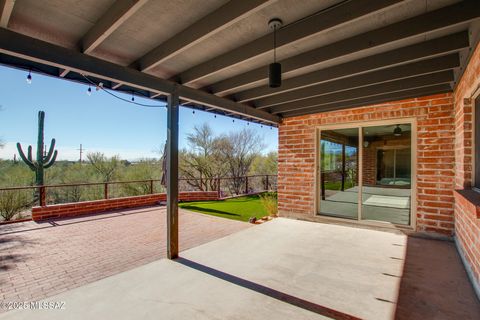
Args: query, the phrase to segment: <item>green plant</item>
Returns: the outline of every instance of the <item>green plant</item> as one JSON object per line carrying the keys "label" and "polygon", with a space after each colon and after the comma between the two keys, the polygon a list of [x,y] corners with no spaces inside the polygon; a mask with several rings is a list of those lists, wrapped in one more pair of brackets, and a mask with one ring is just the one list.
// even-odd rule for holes
{"label": "green plant", "polygon": [[122,164],[119,156],[114,156],[108,159],[103,153],[99,152],[87,153],[87,158],[90,164],[97,172],[100,175],[103,182],[109,182],[113,180],[116,175],[118,170],[121,168]]}
{"label": "green plant", "polygon": [[278,213],[277,198],[277,194],[274,192],[267,192],[260,195],[260,199],[261,203],[270,217],[276,217]]}
{"label": "green plant", "polygon": [[0,192],[0,215],[5,221],[9,221],[16,215],[20,213],[24,208],[28,206],[28,198],[24,190],[9,190]]}
{"label": "green plant", "polygon": [[35,179],[36,185],[44,185],[44,170],[52,166],[55,162],[58,153],[57,150],[54,150],[55,146],[55,139],[52,139],[50,147],[48,153],[44,155],[44,125],[45,111],[39,111],[38,116],[38,128],[37,149],[37,153],[36,160],[33,160],[32,153],[32,148],[31,144],[28,148],[28,155],[26,156],[22,149],[21,143],[17,143],[17,148],[21,158],[28,166],[31,170],[35,172]]}

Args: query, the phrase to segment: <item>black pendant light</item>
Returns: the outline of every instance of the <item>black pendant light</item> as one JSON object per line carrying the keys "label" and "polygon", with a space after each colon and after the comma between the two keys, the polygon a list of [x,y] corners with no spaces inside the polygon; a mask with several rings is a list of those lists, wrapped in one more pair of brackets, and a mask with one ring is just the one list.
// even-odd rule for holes
{"label": "black pendant light", "polygon": [[401,125],[397,125],[393,131],[393,135],[398,137],[402,135],[402,130],[400,126]]}
{"label": "black pendant light", "polygon": [[269,65],[269,86],[272,88],[277,88],[281,86],[282,77],[281,74],[281,64],[277,62],[276,61],[276,31],[282,26],[282,22],[279,18],[274,18],[269,21],[268,25],[272,30],[273,28],[273,42],[274,58],[274,62]]}

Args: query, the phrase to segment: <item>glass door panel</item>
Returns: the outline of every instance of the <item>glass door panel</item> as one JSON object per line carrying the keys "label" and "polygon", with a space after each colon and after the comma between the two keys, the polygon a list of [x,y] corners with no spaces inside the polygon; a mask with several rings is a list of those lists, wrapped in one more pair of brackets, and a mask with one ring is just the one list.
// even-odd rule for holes
{"label": "glass door panel", "polygon": [[373,220],[389,222],[396,224],[410,225],[411,193],[411,124],[394,125],[376,126],[362,128],[363,139],[362,144],[362,190],[361,219],[366,220]]}
{"label": "glass door panel", "polygon": [[321,131],[320,138],[320,204],[319,210],[320,214],[351,219],[358,219],[358,171],[359,149],[358,145],[359,139],[359,128],[353,128],[351,129],[345,129],[327,130]]}

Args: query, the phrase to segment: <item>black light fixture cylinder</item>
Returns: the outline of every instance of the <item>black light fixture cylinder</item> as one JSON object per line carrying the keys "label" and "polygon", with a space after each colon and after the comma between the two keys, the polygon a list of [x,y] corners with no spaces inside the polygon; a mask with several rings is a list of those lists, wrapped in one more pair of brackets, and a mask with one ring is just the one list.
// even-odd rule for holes
{"label": "black light fixture cylinder", "polygon": [[277,88],[281,86],[282,76],[281,68],[281,64],[276,62],[275,63],[271,63],[269,66],[269,86],[272,88]]}
{"label": "black light fixture cylinder", "polygon": [[282,26],[282,21],[277,18],[273,18],[268,22],[269,28],[273,30],[273,47],[274,61],[269,66],[269,87],[273,88],[277,88],[281,86],[282,78],[281,64],[276,61],[276,30]]}

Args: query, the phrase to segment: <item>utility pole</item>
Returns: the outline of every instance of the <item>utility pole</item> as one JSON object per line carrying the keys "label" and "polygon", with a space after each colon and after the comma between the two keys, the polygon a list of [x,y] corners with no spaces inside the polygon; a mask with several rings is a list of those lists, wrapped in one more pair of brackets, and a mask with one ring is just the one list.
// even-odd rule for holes
{"label": "utility pole", "polygon": [[82,144],[80,144],[80,148],[76,150],[79,150],[79,160],[81,164],[82,162],[82,157],[83,153],[85,150],[82,146]]}

